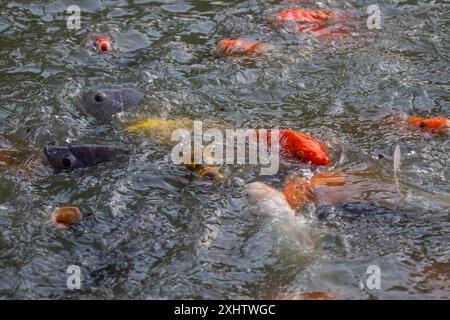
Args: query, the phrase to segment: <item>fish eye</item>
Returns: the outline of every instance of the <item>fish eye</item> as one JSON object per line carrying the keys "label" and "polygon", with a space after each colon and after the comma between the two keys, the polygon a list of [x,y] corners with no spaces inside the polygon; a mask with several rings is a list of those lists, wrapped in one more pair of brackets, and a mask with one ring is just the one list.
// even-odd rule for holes
{"label": "fish eye", "polygon": [[420,128],[425,128],[426,126],[427,125],[423,122],[422,121],[419,125]]}
{"label": "fish eye", "polygon": [[97,93],[94,95],[94,99],[95,101],[100,103],[103,102],[104,98],[102,94],[101,93]]}
{"label": "fish eye", "polygon": [[63,167],[68,168],[70,168],[72,164],[72,162],[70,158],[69,157],[65,157],[62,159],[62,163]]}
{"label": "fish eye", "polygon": [[298,160],[302,161],[303,160],[303,156],[302,152],[298,152],[296,157],[297,157]]}

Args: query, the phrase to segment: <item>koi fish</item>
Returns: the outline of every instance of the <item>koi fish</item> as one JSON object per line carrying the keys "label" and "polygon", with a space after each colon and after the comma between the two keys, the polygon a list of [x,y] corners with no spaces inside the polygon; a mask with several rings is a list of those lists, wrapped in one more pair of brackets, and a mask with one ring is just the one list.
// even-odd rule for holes
{"label": "koi fish", "polygon": [[253,182],[248,184],[244,186],[243,194],[248,202],[252,207],[252,212],[262,216],[271,216],[294,215],[294,211],[292,210],[291,206],[283,193],[263,183],[259,182]]}
{"label": "koi fish", "polygon": [[346,20],[345,16],[340,11],[326,10],[312,10],[300,8],[292,8],[276,13],[271,19],[272,23],[278,28],[282,28],[287,26],[296,33],[307,33],[312,34],[318,37],[327,36],[337,36],[341,37],[349,35],[350,32],[339,27],[331,27],[332,22],[345,22]]}
{"label": "koi fish", "polygon": [[450,128],[450,119],[444,118],[445,117],[426,118],[415,116],[410,116],[408,119],[408,123],[418,127],[430,130],[435,132],[448,129]]}
{"label": "koi fish", "polygon": [[[329,158],[327,149],[319,142],[310,136],[293,130],[281,129],[279,133],[280,154],[282,158],[297,160],[306,163],[311,163],[317,166],[326,166],[331,162]],[[271,140],[271,131],[265,133],[268,144]],[[260,135],[262,131],[258,131],[258,135]]]}
{"label": "koi fish", "polygon": [[[171,120],[154,118],[149,118],[127,127],[127,132],[141,134],[154,137],[164,144],[169,145],[173,144],[171,137],[174,130],[181,129],[192,130],[195,121],[188,119],[175,119]],[[194,163],[193,158],[191,163],[186,164],[186,167],[200,176],[209,180],[218,181],[224,179],[220,167]]]}
{"label": "koi fish", "polygon": [[[252,213],[256,215],[282,217],[291,215],[295,215],[295,209],[309,201],[315,201],[316,199],[308,193],[315,188],[322,186],[339,186],[345,184],[345,179],[339,175],[327,174],[319,174],[316,179],[311,179],[312,183],[304,179],[298,179],[290,180],[286,188],[281,192],[263,183],[255,182],[247,184],[244,188],[244,194],[252,209]],[[361,202],[342,202],[334,204],[323,203],[319,203],[316,209],[315,215],[320,219],[327,219],[337,214],[342,218],[347,219],[355,219],[363,215],[369,217],[391,218],[394,219],[398,218],[398,214],[394,211],[388,208],[374,204]]]}
{"label": "koi fish", "polygon": [[126,131],[130,133],[143,134],[147,136],[151,136],[157,138],[161,142],[168,145],[173,144],[171,140],[171,136],[173,132],[178,129],[183,129],[192,130],[195,121],[188,119],[177,119],[169,120],[171,119],[152,118],[148,118],[127,127]]}
{"label": "koi fish", "polygon": [[80,210],[78,208],[74,207],[59,207],[61,208],[56,208],[55,213],[51,216],[50,220],[58,226],[63,227],[67,225],[71,225],[77,223],[81,216]]}
{"label": "koi fish", "polygon": [[231,56],[258,56],[266,52],[270,49],[270,45],[262,43],[240,38],[233,38],[231,39],[223,39],[219,41],[214,51],[216,55]]}
{"label": "koi fish", "polygon": [[313,192],[317,187],[322,186],[340,186],[345,184],[346,180],[344,177],[336,173],[328,173],[320,173],[316,175],[310,179],[296,175],[292,176],[288,176],[285,180],[286,188],[282,191],[286,198],[286,199],[293,209],[305,204],[315,198]]}
{"label": "koi fish", "polygon": [[255,215],[268,217],[272,218],[272,226],[276,228],[281,228],[283,234],[291,236],[293,239],[297,239],[305,248],[314,248],[314,243],[312,237],[311,231],[304,217],[295,216],[295,213],[290,206],[283,193],[261,182],[248,183],[244,188],[243,193],[245,197],[250,205],[251,214]]}
{"label": "koi fish", "polygon": [[281,11],[272,16],[271,21],[278,27],[283,27],[287,22],[293,22],[299,24],[305,24],[317,26],[323,26],[336,19],[338,15],[338,11],[326,10],[312,10],[300,8],[293,8]]}
{"label": "koi fish", "polygon": [[119,147],[100,145],[81,145],[72,144],[68,145],[48,145],[44,147],[42,153],[44,162],[48,163],[52,168],[64,170],[72,169],[90,167],[106,162],[121,161],[125,159],[127,155],[129,155],[130,151]]}
{"label": "koi fish", "polygon": [[107,52],[111,50],[111,41],[109,38],[103,37],[97,37],[94,42],[95,46],[98,50],[99,51],[103,53]]}

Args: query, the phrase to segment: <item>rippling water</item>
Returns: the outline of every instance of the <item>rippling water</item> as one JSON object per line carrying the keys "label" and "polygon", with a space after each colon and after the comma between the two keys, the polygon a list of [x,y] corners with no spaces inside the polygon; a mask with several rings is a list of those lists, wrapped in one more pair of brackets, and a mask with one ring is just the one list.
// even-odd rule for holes
{"label": "rippling water", "polygon": [[[145,299],[188,298],[254,298],[319,291],[350,299],[449,298],[450,256],[450,198],[449,177],[450,149],[448,136],[413,132],[397,121],[384,121],[392,114],[450,117],[449,78],[450,5],[444,1],[376,1],[382,11],[382,30],[366,29],[365,10],[373,1],[297,1],[306,8],[338,8],[354,12],[355,23],[352,37],[334,40],[300,36],[272,28],[266,19],[276,11],[296,4],[273,1],[220,1],[72,0],[20,1],[0,3],[0,148],[29,148],[20,165],[1,168],[0,186],[0,298],[141,298]],[[261,177],[254,168],[229,167],[226,182],[212,183],[195,179],[192,174],[168,161],[169,149],[156,141],[140,136],[126,134],[120,124],[102,125],[76,108],[73,99],[80,89],[91,86],[139,88],[150,96],[143,112],[148,116],[202,119],[225,119],[238,127],[290,128],[311,134],[325,142],[332,154],[332,170],[366,173],[355,182],[354,200],[377,203],[395,209],[401,218],[394,221],[364,216],[354,221],[309,219],[318,234],[316,251],[308,253],[268,220],[248,215],[241,193],[245,182],[262,181],[279,188],[288,168],[271,177]],[[39,149],[47,142],[112,144],[130,147],[134,152],[129,162],[58,174],[42,167],[40,173],[30,169]],[[234,36],[249,37],[274,44],[274,52],[258,58],[237,59],[213,57],[212,50],[219,39]],[[56,206],[78,205],[84,217],[77,225],[63,230],[53,227],[48,218]],[[91,33],[106,33],[118,42],[120,50],[114,54],[96,55],[84,43]],[[371,264],[381,268],[381,290],[370,290],[359,286]],[[65,8],[77,1],[82,10],[81,30],[67,30]],[[82,273],[82,290],[69,290],[66,285],[68,265],[79,265]],[[392,153],[398,143],[402,148],[402,165],[399,173],[400,195],[393,182]]]}

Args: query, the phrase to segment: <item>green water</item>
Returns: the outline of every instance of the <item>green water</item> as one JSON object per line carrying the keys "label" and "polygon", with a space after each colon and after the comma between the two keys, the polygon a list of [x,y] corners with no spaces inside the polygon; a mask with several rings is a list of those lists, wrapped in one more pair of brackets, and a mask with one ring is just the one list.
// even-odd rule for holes
{"label": "green water", "polygon": [[[398,121],[383,121],[392,114],[450,117],[449,70],[450,5],[444,1],[378,1],[382,14],[381,30],[367,30],[364,14],[371,1],[323,1],[321,5],[305,4],[308,8],[327,7],[355,11],[354,35],[341,41],[300,36],[272,28],[266,18],[288,5],[279,1],[148,1],[144,0],[88,1],[55,0],[51,1],[9,1],[0,3],[0,147],[8,148],[30,147],[30,160],[45,143],[95,143],[125,146],[134,152],[129,162],[57,174],[45,167],[39,174],[25,169],[30,163],[0,169],[0,298],[38,298],[115,299],[126,298],[155,299],[181,298],[196,299],[254,298],[319,291],[332,293],[348,299],[449,298],[450,253],[449,188],[450,146],[448,136],[412,131]],[[370,219],[320,221],[311,217],[311,227],[319,232],[316,251],[307,254],[274,228],[270,221],[248,215],[241,193],[244,183],[260,180],[280,189],[284,177],[292,170],[310,171],[308,166],[282,168],[276,176],[262,177],[254,167],[226,167],[228,179],[220,184],[197,180],[185,168],[168,162],[169,148],[144,136],[126,134],[120,124],[100,124],[74,106],[73,98],[80,89],[93,86],[137,88],[150,96],[143,111],[150,116],[204,120],[225,119],[238,127],[290,128],[313,135],[329,147],[333,163],[328,170],[371,171],[370,178],[360,180],[361,191],[354,200],[376,203],[395,209],[405,220],[393,221]],[[235,36],[248,37],[271,43],[276,49],[263,57],[248,59],[216,58],[211,53],[218,39]],[[78,206],[84,215],[78,224],[62,231],[48,221],[55,206]],[[107,34],[116,39],[121,51],[98,56],[85,46],[86,37],[95,32]],[[381,268],[381,286],[379,290],[360,289],[370,264]],[[76,1],[82,9],[81,30],[68,30],[65,9]],[[81,267],[81,290],[69,290],[66,285],[68,265]],[[397,143],[402,149],[402,164],[398,174],[401,196],[393,183],[392,154]],[[314,216],[310,208],[298,213]]]}

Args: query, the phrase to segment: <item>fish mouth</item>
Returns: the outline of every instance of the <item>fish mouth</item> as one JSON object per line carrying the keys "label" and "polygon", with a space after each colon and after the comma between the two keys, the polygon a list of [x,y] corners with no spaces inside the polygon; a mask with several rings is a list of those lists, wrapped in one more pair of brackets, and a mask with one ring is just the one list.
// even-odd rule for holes
{"label": "fish mouth", "polygon": [[49,146],[51,145],[45,145],[40,152],[40,154],[39,155],[41,160],[44,165],[50,165],[50,161],[48,156],[49,154]]}

